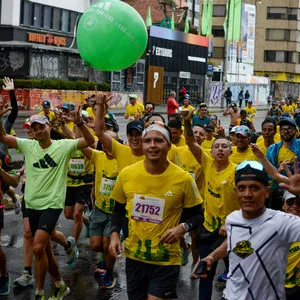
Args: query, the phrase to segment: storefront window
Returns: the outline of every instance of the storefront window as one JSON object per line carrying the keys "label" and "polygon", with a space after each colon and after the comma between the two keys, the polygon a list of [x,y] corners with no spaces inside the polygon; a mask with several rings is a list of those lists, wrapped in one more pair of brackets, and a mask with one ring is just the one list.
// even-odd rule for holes
{"label": "storefront window", "polygon": [[62,10],[61,25],[61,31],[64,32],[68,32],[69,22],[69,11],[65,10]]}
{"label": "storefront window", "polygon": [[68,31],[72,33],[74,33],[74,30],[75,28],[78,15],[78,13],[74,12],[70,12],[69,30]]}
{"label": "storefront window", "polygon": [[41,27],[42,25],[42,5],[40,4],[34,4],[34,10],[33,19],[33,23],[34,27]]}
{"label": "storefront window", "polygon": [[32,25],[32,21],[33,7],[32,3],[26,0],[24,2],[24,0],[22,1],[21,12],[21,24],[28,26],[30,26]]}
{"label": "storefront window", "polygon": [[43,28],[48,29],[52,28],[51,27],[52,13],[52,7],[48,6],[44,6],[43,9]]}
{"label": "storefront window", "polygon": [[61,10],[58,8],[53,8],[53,12],[52,25],[52,29],[58,31],[60,30],[61,14]]}

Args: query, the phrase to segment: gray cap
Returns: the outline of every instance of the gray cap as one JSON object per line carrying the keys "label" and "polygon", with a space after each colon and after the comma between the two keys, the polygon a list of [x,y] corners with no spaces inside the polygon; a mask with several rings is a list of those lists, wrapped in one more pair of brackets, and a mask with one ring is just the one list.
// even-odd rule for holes
{"label": "gray cap", "polygon": [[45,124],[49,124],[49,120],[46,116],[42,115],[36,115],[30,118],[30,125],[31,127],[34,123]]}

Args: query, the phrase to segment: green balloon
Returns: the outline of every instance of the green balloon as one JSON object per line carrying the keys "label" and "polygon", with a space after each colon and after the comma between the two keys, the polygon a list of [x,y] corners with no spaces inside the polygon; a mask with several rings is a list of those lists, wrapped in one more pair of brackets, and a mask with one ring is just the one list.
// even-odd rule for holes
{"label": "green balloon", "polygon": [[147,43],[148,36],[145,24],[139,13],[131,6],[121,1],[113,0],[102,0],[91,6],[81,17],[78,25],[77,34],[77,41],[78,49],[83,60],[90,66],[97,69],[105,71],[112,71],[125,69],[135,63],[144,53]]}

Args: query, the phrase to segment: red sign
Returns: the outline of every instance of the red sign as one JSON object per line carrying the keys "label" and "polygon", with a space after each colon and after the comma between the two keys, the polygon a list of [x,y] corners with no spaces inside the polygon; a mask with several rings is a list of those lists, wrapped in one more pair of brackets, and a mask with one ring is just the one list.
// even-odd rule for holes
{"label": "red sign", "polygon": [[41,44],[60,46],[66,46],[66,38],[64,37],[53,36],[52,34],[48,34],[30,33],[29,31],[28,36],[28,41],[30,42],[43,43]]}

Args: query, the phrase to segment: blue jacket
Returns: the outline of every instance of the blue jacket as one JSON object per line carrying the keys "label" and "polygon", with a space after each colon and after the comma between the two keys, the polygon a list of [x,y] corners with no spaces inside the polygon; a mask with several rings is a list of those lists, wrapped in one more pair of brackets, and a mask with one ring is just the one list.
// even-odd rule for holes
{"label": "blue jacket", "polygon": [[[278,169],[279,167],[279,165],[277,163],[277,159],[279,152],[279,151],[283,144],[283,141],[280,141],[280,142],[270,145],[267,151],[266,156],[270,163]],[[295,138],[292,141],[292,142],[289,149],[290,151],[294,152],[300,162],[300,140],[299,140]],[[273,182],[272,189],[278,188],[278,184]],[[293,166],[290,168],[293,173]]]}

